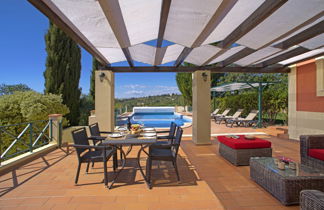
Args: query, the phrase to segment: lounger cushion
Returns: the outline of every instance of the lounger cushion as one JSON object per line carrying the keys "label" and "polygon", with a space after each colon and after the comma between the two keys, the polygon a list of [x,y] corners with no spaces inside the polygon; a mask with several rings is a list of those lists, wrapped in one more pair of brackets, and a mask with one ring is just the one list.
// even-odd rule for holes
{"label": "lounger cushion", "polygon": [[317,159],[322,160],[324,161],[324,149],[309,149],[308,154],[309,156]]}
{"label": "lounger cushion", "polygon": [[234,149],[247,149],[266,148],[271,148],[271,142],[269,142],[269,141],[257,138],[253,140],[248,140],[243,137],[245,136],[238,136],[240,137],[239,139],[229,138],[225,136],[218,136],[218,140],[225,145]]}

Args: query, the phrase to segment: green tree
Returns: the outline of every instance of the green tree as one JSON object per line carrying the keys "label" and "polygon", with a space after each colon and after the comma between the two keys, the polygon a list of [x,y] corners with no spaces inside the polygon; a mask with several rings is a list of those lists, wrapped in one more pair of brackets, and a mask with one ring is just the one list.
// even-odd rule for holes
{"label": "green tree", "polygon": [[[0,96],[0,125],[5,127],[5,131],[0,129],[0,153],[2,153],[12,142],[15,138],[14,137],[19,135],[27,125],[27,123],[32,122],[34,135],[38,135],[47,123],[49,114],[58,113],[65,115],[70,112],[69,111],[68,107],[61,102],[63,102],[61,96],[52,94],[48,94],[44,95],[33,91],[27,91],[23,92],[17,91],[12,94]],[[28,148],[29,142],[29,132],[26,134],[22,135],[20,139],[9,153],[12,154],[16,152],[23,151]],[[63,117],[63,126],[68,125],[67,120]],[[38,143],[41,143],[47,139],[43,136]]]}
{"label": "green tree", "polygon": [[95,101],[95,71],[99,69],[101,64],[100,63],[95,57],[93,57],[92,62],[92,68],[90,82],[90,95],[93,101]]}
{"label": "green tree", "polygon": [[28,91],[33,90],[27,86],[28,85],[22,84],[8,85],[4,84],[0,84],[0,96],[5,95],[7,95],[12,94],[17,91]]}
{"label": "green tree", "polygon": [[46,64],[46,69],[44,73],[45,81],[45,93],[50,93],[62,95],[63,103],[67,105],[70,109],[70,113],[66,116],[69,121],[72,125],[77,125],[79,121],[79,111],[80,97],[81,91],[79,87],[79,83],[81,67],[81,54],[80,47],[76,43],[54,24],[50,23],[49,29],[45,37],[47,55]]}
{"label": "green tree", "polygon": [[86,95],[82,94],[80,100],[80,114],[79,125],[83,125],[84,126],[88,125],[88,120],[90,113],[90,111],[94,109],[94,101],[92,99],[91,95]]}
{"label": "green tree", "polygon": [[190,73],[177,73],[176,76],[176,80],[178,88],[181,93],[183,98],[186,105],[191,105],[192,103],[192,74]]}

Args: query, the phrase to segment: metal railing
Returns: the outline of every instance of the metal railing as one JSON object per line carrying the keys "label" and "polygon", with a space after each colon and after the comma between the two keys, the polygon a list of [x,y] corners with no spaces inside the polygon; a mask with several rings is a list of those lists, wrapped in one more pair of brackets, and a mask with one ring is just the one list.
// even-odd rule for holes
{"label": "metal railing", "polygon": [[41,121],[36,121],[25,123],[14,124],[12,125],[0,126],[0,166],[3,161],[17,156],[24,153],[29,152],[33,152],[34,149],[38,148],[47,144],[53,140],[53,124],[52,120],[45,120]]}

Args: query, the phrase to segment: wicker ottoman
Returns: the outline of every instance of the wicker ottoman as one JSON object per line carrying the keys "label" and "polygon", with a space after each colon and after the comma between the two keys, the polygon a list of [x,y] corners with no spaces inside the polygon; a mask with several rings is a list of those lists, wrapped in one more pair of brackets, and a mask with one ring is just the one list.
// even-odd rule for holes
{"label": "wicker ottoman", "polygon": [[298,164],[297,166],[297,170],[288,169],[287,165],[285,170],[278,169],[275,163],[273,158],[267,157],[255,157],[250,159],[250,176],[252,180],[253,180],[261,186],[276,198],[284,205],[290,205],[299,204],[300,194],[302,190],[308,189],[324,191],[324,171],[306,166]]}
{"label": "wicker ottoman", "polygon": [[239,136],[239,139],[232,139],[225,136],[219,136],[218,139],[220,144],[219,145],[219,154],[227,160],[233,164],[237,166],[244,166],[249,165],[250,158],[253,157],[272,157],[272,155],[271,142],[262,139],[248,140],[244,139],[244,136]]}

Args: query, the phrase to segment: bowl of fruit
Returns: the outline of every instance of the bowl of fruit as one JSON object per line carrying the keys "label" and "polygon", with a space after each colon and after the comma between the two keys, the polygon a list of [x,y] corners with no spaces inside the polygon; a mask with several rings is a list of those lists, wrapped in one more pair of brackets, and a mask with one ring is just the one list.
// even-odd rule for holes
{"label": "bowl of fruit", "polygon": [[133,134],[139,134],[141,131],[141,126],[138,124],[132,124],[131,127],[130,131],[132,135]]}

